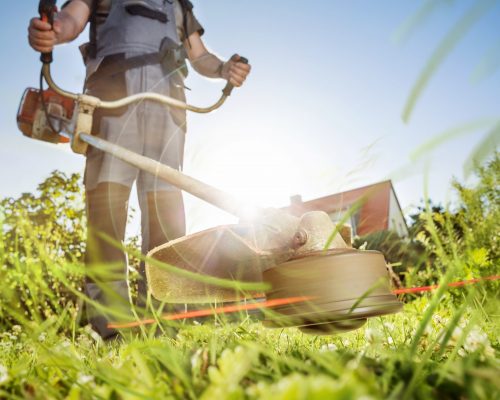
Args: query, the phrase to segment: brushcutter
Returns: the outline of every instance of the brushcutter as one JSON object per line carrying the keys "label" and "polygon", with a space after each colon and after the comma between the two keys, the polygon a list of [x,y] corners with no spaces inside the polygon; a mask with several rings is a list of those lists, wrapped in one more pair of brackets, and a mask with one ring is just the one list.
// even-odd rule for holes
{"label": "brushcutter", "polygon": [[[25,136],[57,144],[69,140],[74,153],[84,154],[88,146],[92,146],[155,176],[239,218],[241,223],[216,227],[171,241],[152,250],[148,255],[146,271],[150,291],[157,300],[170,303],[232,302],[244,299],[266,299],[281,305],[268,314],[263,324],[270,327],[296,326],[308,333],[330,333],[355,329],[363,325],[367,318],[397,312],[402,306],[390,289],[390,281],[384,257],[380,252],[352,249],[350,229],[336,225],[324,211],[312,211],[298,218],[278,209],[267,209],[251,206],[216,188],[174,169],[91,134],[93,111],[99,108],[115,109],[145,100],[198,113],[207,113],[221,107],[234,88],[228,83],[218,101],[210,107],[197,107],[157,93],[141,93],[113,101],[105,101],[93,96],[68,92],[58,87],[52,78],[50,68],[52,54],[44,54],[41,59],[43,64],[41,73],[50,88],[46,91],[27,89],[22,99],[18,114],[18,126]],[[261,290],[244,290],[215,283],[213,279],[192,279],[193,274],[179,274],[179,270],[209,277],[244,283],[265,283],[267,287]],[[41,14],[54,13],[54,8],[40,7]],[[301,302],[281,302],[288,298],[303,298]],[[46,6],[55,3],[51,0],[41,0]],[[165,268],[167,264],[178,269]]]}

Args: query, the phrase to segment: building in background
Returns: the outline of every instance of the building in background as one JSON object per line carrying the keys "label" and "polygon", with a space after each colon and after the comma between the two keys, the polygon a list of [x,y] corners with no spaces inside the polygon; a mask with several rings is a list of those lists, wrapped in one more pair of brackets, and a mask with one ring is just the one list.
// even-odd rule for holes
{"label": "building in background", "polygon": [[408,228],[391,180],[382,182],[304,202],[300,195],[292,196],[290,205],[284,209],[294,215],[299,216],[309,211],[325,211],[334,222],[339,222],[347,213],[351,213],[345,222],[351,225],[353,235],[361,236],[382,231],[393,231],[401,237],[408,237]]}

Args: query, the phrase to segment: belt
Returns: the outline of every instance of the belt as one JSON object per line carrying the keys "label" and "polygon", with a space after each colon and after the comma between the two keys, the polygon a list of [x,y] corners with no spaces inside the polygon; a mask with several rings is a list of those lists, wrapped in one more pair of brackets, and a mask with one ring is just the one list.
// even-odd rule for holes
{"label": "belt", "polygon": [[89,81],[98,80],[109,77],[116,74],[122,73],[128,70],[149,65],[159,65],[161,61],[159,53],[151,53],[143,55],[134,56],[129,58],[123,53],[111,55],[105,57],[94,74],[89,77]]}

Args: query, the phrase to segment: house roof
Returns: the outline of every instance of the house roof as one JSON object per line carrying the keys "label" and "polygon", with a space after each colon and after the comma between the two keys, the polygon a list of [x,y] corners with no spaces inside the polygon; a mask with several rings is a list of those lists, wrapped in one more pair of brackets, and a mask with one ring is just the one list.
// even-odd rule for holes
{"label": "house roof", "polygon": [[300,196],[294,196],[290,205],[284,208],[295,215],[301,215],[305,212],[319,210],[330,213],[348,208],[364,197],[368,197],[372,194],[382,191],[388,191],[393,190],[392,183],[389,179],[388,180],[357,188],[304,202],[300,200]]}

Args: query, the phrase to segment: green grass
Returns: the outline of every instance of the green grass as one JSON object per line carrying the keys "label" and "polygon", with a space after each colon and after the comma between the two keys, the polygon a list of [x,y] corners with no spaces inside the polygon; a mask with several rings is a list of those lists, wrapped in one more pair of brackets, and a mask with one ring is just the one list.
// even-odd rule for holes
{"label": "green grass", "polygon": [[[334,336],[310,336],[292,328],[280,330],[265,329],[259,322],[244,317],[240,322],[208,321],[201,325],[183,324],[177,326],[175,335],[152,338],[140,333],[132,334],[121,343],[104,343],[87,327],[76,329],[73,333],[61,334],[61,322],[72,323],[70,314],[49,320],[41,325],[14,326],[0,336],[0,395],[9,398],[124,398],[184,398],[227,399],[260,398],[278,399],[373,398],[477,398],[492,399],[499,394],[498,330],[493,319],[480,318],[476,308],[462,307],[455,309],[449,297],[445,296],[427,324],[413,352],[417,329],[422,325],[422,315],[429,306],[428,297],[422,297],[408,303],[401,314],[370,320],[365,328],[346,334]],[[498,309],[498,303],[487,308]]]}
{"label": "green grass", "polygon": [[[453,281],[498,274],[499,256],[498,240],[500,204],[500,158],[496,155],[487,165],[478,169],[479,180],[472,188],[454,182],[460,201],[455,210],[438,210],[427,203],[416,220],[414,236],[424,249],[419,257],[402,260],[407,285],[441,283],[441,287],[431,293],[404,296],[404,310],[397,314],[372,319],[362,328],[350,333],[326,336],[305,335],[295,328],[267,329],[256,318],[244,313],[210,318],[200,324],[192,321],[169,322],[126,330],[122,341],[105,343],[82,320],[81,305],[84,298],[81,289],[85,271],[81,262],[84,219],[78,219],[66,201],[52,202],[65,187],[65,177],[49,178],[41,188],[50,192],[1,202],[0,257],[0,399],[290,399],[456,399],[500,399],[499,282],[490,281],[449,290],[446,284]],[[78,201],[77,177],[71,177],[75,196]],[[53,205],[52,214],[48,213],[47,203]],[[65,212],[69,219],[56,219]]]}
{"label": "green grass", "polygon": [[[244,313],[231,317],[216,317],[201,323],[189,322],[161,324],[161,336],[154,337],[157,325],[126,331],[122,342],[105,343],[87,326],[81,326],[80,304],[82,295],[77,296],[84,268],[78,261],[54,257],[46,243],[40,240],[28,222],[21,218],[14,245],[7,252],[5,246],[0,247],[0,257],[3,261],[0,274],[4,286],[0,299],[0,323],[5,329],[0,335],[0,398],[27,399],[101,399],[314,399],[337,398],[347,399],[464,398],[493,399],[500,393],[497,377],[500,373],[498,331],[498,283],[490,282],[450,290],[443,286],[434,293],[407,297],[403,312],[370,320],[364,328],[343,335],[321,336],[306,335],[295,329],[267,329],[258,321]],[[446,267],[446,274],[436,273],[443,283],[449,282],[464,261],[456,244],[447,246],[441,242],[440,231],[433,218],[425,218],[430,235],[441,243],[435,250]]]}

